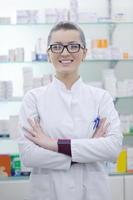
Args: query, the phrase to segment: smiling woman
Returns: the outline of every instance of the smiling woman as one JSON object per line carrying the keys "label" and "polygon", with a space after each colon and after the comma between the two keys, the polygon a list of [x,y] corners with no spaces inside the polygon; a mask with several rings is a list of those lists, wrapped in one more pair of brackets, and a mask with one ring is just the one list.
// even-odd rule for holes
{"label": "smiling woman", "polygon": [[84,34],[80,27],[70,22],[61,22],[53,27],[49,34],[47,51],[49,60],[55,68],[55,76],[52,82],[46,86],[34,89],[30,91],[25,95],[20,112],[20,130],[21,136],[19,141],[19,147],[24,165],[33,169],[30,177],[31,189],[30,200],[69,200],[110,200],[107,175],[104,166],[104,161],[115,161],[120,151],[122,143],[122,135],[120,129],[120,122],[111,97],[107,91],[87,85],[82,80],[79,73],[79,68],[81,63],[85,58],[87,50]]}
{"label": "smiling woman", "polygon": [[[56,77],[60,79],[62,79],[62,76],[67,76],[67,82],[70,83],[70,86],[68,84],[68,88],[71,87],[71,84],[77,79],[79,72],[79,66],[82,60],[83,61],[85,59],[86,53],[87,52],[86,45],[85,41],[84,36],[80,28],[74,29],[72,23],[71,25],[66,23],[67,24],[66,28],[65,25],[63,28],[63,25],[61,29],[58,24],[58,30],[54,29],[53,28],[49,36],[48,43],[48,48],[47,52],[48,52],[49,61],[52,62],[55,68],[56,72]],[[61,36],[64,35],[64,37]]]}

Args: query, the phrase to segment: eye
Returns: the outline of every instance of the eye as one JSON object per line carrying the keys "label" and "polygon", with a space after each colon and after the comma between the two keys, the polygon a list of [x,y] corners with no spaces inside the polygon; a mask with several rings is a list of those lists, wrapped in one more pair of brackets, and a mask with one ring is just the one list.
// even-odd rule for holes
{"label": "eye", "polygon": [[79,44],[71,44],[70,43],[69,48],[74,51],[79,49]]}
{"label": "eye", "polygon": [[53,46],[52,44],[52,50],[54,51],[58,51],[62,50],[62,45],[58,44],[54,44]]}

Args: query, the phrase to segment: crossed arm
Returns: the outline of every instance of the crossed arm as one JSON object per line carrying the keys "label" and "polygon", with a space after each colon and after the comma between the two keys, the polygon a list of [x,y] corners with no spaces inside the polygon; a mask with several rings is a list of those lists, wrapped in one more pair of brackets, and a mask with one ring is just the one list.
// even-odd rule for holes
{"label": "crossed arm", "polygon": [[[88,163],[100,161],[115,161],[121,149],[122,145],[122,134],[120,128],[120,123],[118,115],[114,108],[113,102],[107,93],[103,99],[101,110],[100,109],[101,116],[105,116],[105,118],[101,118],[100,123],[97,129],[96,129],[92,138],[86,138],[70,139],[71,157],[65,155],[63,151],[61,153],[59,147],[58,138],[51,138],[42,130],[38,121],[33,118],[35,117],[37,112],[35,104],[35,99],[33,94],[29,94],[25,101],[21,110],[20,119],[21,133],[22,137],[21,137],[19,146],[23,162],[24,162],[26,166],[31,167],[35,167],[39,166],[43,168],[56,169],[69,169],[71,165],[71,161],[81,163]],[[32,120],[27,118],[32,115]],[[107,123],[109,120],[110,124]]]}
{"label": "crossed arm", "polygon": [[[51,138],[45,134],[45,133],[42,129],[40,125],[38,120],[34,119],[28,119],[28,121],[30,125],[31,128],[30,129],[25,127],[22,128],[25,130],[25,137],[37,145],[45,149],[62,153],[59,150],[59,146],[58,139],[55,139]],[[100,121],[99,125],[95,131],[92,138],[96,138],[105,137],[109,123],[108,124],[106,118],[102,118]],[[89,140],[89,137],[88,138]],[[65,146],[65,143],[64,144]]]}

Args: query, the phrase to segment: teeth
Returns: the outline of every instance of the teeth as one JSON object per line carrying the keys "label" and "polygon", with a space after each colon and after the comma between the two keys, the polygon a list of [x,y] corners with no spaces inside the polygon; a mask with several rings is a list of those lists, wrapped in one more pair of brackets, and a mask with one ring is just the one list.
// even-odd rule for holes
{"label": "teeth", "polygon": [[63,61],[59,61],[64,64],[68,64],[72,62],[69,60],[61,60]]}

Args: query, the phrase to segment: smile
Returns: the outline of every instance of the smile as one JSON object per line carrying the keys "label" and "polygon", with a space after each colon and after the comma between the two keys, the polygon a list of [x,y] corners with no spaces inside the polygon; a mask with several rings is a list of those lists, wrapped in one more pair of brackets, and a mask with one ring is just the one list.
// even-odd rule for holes
{"label": "smile", "polygon": [[59,60],[60,63],[65,64],[69,64],[73,62],[73,60]]}

